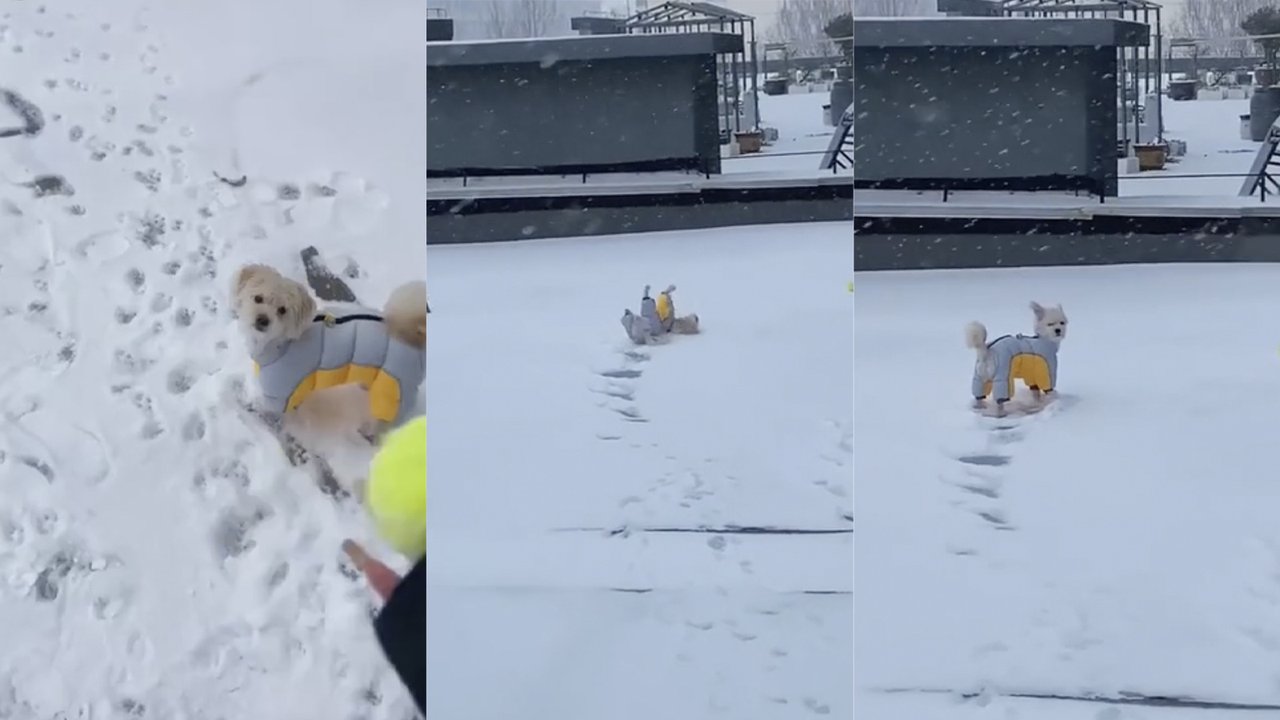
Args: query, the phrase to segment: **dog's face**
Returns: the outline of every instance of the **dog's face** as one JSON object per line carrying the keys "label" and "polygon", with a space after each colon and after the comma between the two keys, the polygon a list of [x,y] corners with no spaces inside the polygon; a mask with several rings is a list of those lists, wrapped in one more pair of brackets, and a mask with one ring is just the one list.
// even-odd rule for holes
{"label": "dog's face", "polygon": [[256,344],[263,344],[282,339],[291,340],[299,338],[315,316],[316,306],[305,286],[281,275],[272,268],[262,265],[247,265],[238,272],[235,279],[233,292],[234,310],[242,330],[250,341]]}
{"label": "dog's face", "polygon": [[1065,339],[1067,332],[1068,320],[1060,304],[1053,307],[1046,308],[1033,301],[1030,305],[1035,317],[1035,329],[1038,336],[1050,339],[1058,343]]}

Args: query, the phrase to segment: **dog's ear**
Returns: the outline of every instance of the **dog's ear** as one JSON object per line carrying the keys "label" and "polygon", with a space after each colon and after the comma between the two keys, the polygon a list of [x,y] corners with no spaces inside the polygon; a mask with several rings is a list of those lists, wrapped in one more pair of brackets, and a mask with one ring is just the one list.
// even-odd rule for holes
{"label": "dog's ear", "polygon": [[1034,301],[1030,301],[1030,306],[1037,320],[1043,319],[1045,313],[1045,309],[1038,303]]}
{"label": "dog's ear", "polygon": [[240,268],[235,275],[233,283],[234,293],[237,295],[242,292],[245,286],[255,278],[262,277],[270,273],[275,273],[272,269],[264,265],[258,264],[248,264]]}
{"label": "dog's ear", "polygon": [[286,296],[288,305],[286,316],[282,319],[287,329],[285,336],[291,339],[295,339],[301,336],[309,326],[317,313],[317,305],[310,295],[306,286],[300,283],[294,283],[290,281],[290,288]]}
{"label": "dog's ear", "polygon": [[299,283],[294,288],[296,295],[296,307],[298,314],[298,318],[303,327],[312,321],[317,312],[317,305],[315,301],[311,296],[306,286]]}

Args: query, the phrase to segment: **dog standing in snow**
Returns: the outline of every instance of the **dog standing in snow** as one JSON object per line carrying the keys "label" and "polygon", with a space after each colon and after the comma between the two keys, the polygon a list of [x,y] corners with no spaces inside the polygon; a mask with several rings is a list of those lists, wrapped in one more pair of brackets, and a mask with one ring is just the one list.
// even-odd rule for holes
{"label": "dog standing in snow", "polygon": [[261,400],[256,410],[276,428],[281,428],[284,417],[298,414],[305,424],[358,432],[368,438],[375,438],[410,415],[425,375],[427,298],[425,282],[410,282],[393,290],[381,314],[362,309],[319,311],[306,286],[265,265],[253,264],[241,268],[234,277],[233,294],[235,314],[250,350],[261,389]]}
{"label": "dog standing in snow", "polygon": [[1034,314],[1036,335],[1006,335],[988,343],[986,326],[978,322],[970,322],[966,328],[966,343],[978,354],[971,387],[976,409],[985,409],[988,396],[995,401],[994,415],[1004,415],[1004,406],[1015,394],[1014,380],[1021,380],[1029,387],[1038,404],[1056,389],[1057,353],[1067,331],[1067,318],[1061,306],[1046,308],[1033,301],[1030,306]]}
{"label": "dog standing in snow", "polygon": [[668,334],[697,334],[700,328],[698,315],[676,316],[672,293],[676,290],[675,285],[670,285],[655,298],[650,297],[650,286],[645,285],[639,314],[633,313],[629,308],[625,310],[621,322],[628,335],[633,342],[640,345],[650,344],[663,341]]}

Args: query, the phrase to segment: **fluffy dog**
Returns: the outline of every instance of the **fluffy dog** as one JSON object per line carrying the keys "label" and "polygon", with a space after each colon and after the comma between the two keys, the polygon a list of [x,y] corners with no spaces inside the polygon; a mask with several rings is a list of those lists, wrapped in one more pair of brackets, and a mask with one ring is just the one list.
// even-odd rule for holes
{"label": "fluffy dog", "polygon": [[306,286],[265,265],[251,264],[240,269],[234,278],[233,293],[235,313],[250,350],[262,392],[260,406],[255,408],[278,428],[284,417],[297,413],[309,424],[359,430],[368,439],[409,417],[425,374],[426,318],[428,311],[425,282],[410,282],[392,291],[381,315],[363,309],[319,311]]}
{"label": "fluffy dog", "polygon": [[628,309],[624,310],[621,322],[629,337],[636,344],[644,345],[663,341],[668,334],[697,334],[700,330],[700,323],[697,314],[682,316],[676,316],[672,293],[676,290],[675,285],[670,285],[655,299],[650,296],[650,286],[645,285],[641,303],[641,312],[637,314]]}
{"label": "fluffy dog", "polygon": [[1006,335],[988,343],[986,327],[978,322],[970,322],[966,328],[966,344],[978,354],[971,387],[977,409],[985,408],[987,397],[992,397],[996,404],[995,415],[1004,415],[1004,404],[1011,399],[1015,391],[1014,381],[1020,379],[1030,388],[1037,402],[1055,390],[1056,384],[1058,350],[1067,333],[1067,318],[1061,306],[1046,308],[1033,301],[1030,306],[1034,314],[1035,335]]}

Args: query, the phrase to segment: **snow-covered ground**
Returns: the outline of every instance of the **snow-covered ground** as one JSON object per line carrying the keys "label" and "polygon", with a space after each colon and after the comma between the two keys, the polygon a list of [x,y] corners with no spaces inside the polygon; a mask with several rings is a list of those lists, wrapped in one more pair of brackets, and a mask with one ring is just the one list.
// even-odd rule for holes
{"label": "snow-covered ground", "polygon": [[[1275,428],[1280,426],[1280,336],[1260,317],[1276,304],[1280,269],[1273,265],[1182,265],[859,273],[856,322],[857,636],[858,719],[1221,720],[1270,714],[1017,699],[1006,694],[1184,696],[1211,703],[1280,705],[1280,525],[1276,524]],[[1071,324],[1060,354],[1059,403],[1043,414],[1005,424],[978,418],[968,408],[973,355],[963,344],[963,324],[981,319],[994,334],[1032,331],[1028,300],[1063,303]],[[949,693],[984,693],[966,702]]]}
{"label": "snow-covered ground", "polygon": [[830,103],[830,90],[802,92],[803,88],[793,87],[789,94],[772,96],[759,92],[760,124],[778,129],[779,135],[777,141],[765,147],[760,154],[741,155],[725,160],[723,166],[726,173],[784,172],[797,174],[806,173],[813,175],[830,173],[819,169],[821,155],[829,146],[834,129],[824,122],[823,105]]}
{"label": "snow-covered ground", "polygon": [[[649,720],[653,718],[852,718],[852,296],[846,290],[852,259],[847,224],[830,223],[431,248],[428,272],[433,310],[429,350],[431,499],[428,522],[429,717]],[[677,312],[699,314],[705,332],[647,348],[630,347],[619,321],[625,307],[636,309],[645,283],[657,289],[674,282]],[[769,528],[759,535],[735,531],[734,526]]]}
{"label": "snow-covered ground", "polygon": [[[0,1],[0,85],[39,107],[44,125],[38,135],[0,138],[0,488],[0,716],[18,718],[85,717],[210,718],[405,718],[413,706],[384,662],[370,630],[371,593],[340,560],[339,541],[349,535],[380,549],[359,507],[322,494],[308,472],[288,465],[279,447],[237,411],[237,389],[251,383],[247,357],[228,313],[227,288],[234,267],[247,260],[271,262],[300,278],[299,250],[313,244],[365,301],[379,306],[394,284],[423,275],[424,61],[421,4],[400,0],[219,0],[158,4],[131,0]],[[8,105],[0,105],[0,129],[24,124]],[[353,482],[363,458],[352,456],[344,480]],[[248,183],[236,189],[215,179],[214,173]]]}
{"label": "snow-covered ground", "polygon": [[[37,135],[0,138],[0,413],[0,717],[406,719],[412,708],[370,633],[371,594],[340,559],[339,542],[350,535],[387,557],[355,503],[331,499],[237,408],[252,377],[228,311],[227,284],[239,263],[265,260],[300,278],[299,250],[313,244],[367,304],[380,305],[394,285],[423,275],[424,261],[421,5],[405,0],[142,3],[0,3],[1,84],[40,108],[44,125]],[[851,259],[847,227],[832,223],[432,250],[432,293],[431,718],[810,717],[852,717],[851,298],[845,290]],[[706,333],[628,354],[618,318],[646,283],[678,282],[677,306],[702,316]],[[342,455],[341,481],[355,483],[368,453]],[[828,531],[824,534],[741,534],[733,525]],[[5,105],[0,130],[26,122]]]}
{"label": "snow-covered ground", "polygon": [[[1121,196],[1143,197],[1163,195],[1184,196],[1235,196],[1244,181],[1243,177],[1192,178],[1187,175],[1240,174],[1248,173],[1260,143],[1240,139],[1240,115],[1249,113],[1249,99],[1233,99],[1172,101],[1165,97],[1163,104],[1165,119],[1165,137],[1187,142],[1187,154],[1161,171],[1150,171],[1121,176],[1120,185]],[[1256,196],[1251,202],[1258,203]]]}

